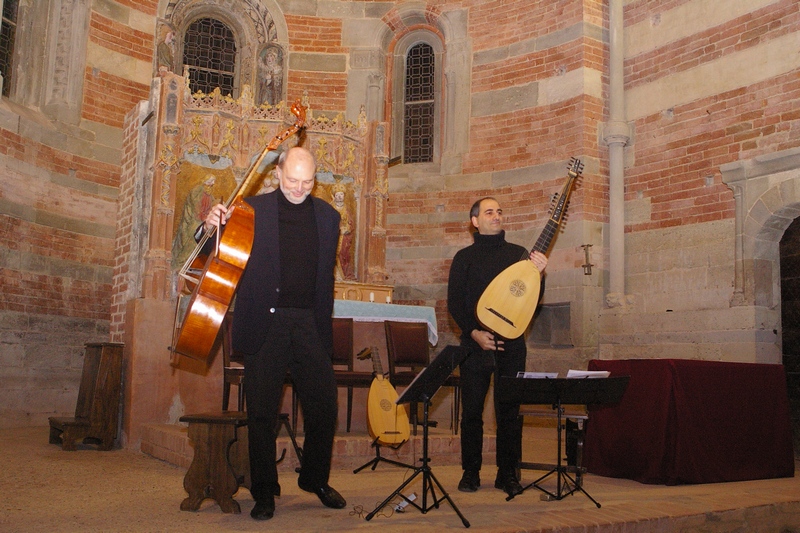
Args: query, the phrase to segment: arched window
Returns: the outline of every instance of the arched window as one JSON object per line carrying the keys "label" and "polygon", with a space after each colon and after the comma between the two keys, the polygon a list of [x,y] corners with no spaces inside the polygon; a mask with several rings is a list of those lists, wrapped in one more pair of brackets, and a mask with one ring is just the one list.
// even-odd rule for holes
{"label": "arched window", "polygon": [[3,79],[2,88],[2,96],[9,96],[11,87],[11,78],[13,74],[13,57],[17,22],[18,0],[5,0],[2,4],[2,26],[0,29],[0,73]]}
{"label": "arched window", "polygon": [[219,87],[223,95],[238,96],[235,82],[236,56],[236,44],[233,32],[225,23],[213,18],[200,18],[189,25],[184,36],[183,55],[183,64],[189,67],[189,81],[192,92],[200,91],[207,94]]}
{"label": "arched window", "polygon": [[433,49],[428,43],[420,43],[411,47],[406,55],[404,113],[404,142],[403,163],[432,162],[433,158],[435,123],[434,109],[435,105],[435,58]]}
{"label": "arched window", "polygon": [[403,163],[438,163],[441,155],[440,150],[442,130],[442,115],[443,57],[444,47],[438,36],[431,31],[423,30],[416,30],[405,35],[399,39],[395,47],[392,77],[392,156],[402,156]]}

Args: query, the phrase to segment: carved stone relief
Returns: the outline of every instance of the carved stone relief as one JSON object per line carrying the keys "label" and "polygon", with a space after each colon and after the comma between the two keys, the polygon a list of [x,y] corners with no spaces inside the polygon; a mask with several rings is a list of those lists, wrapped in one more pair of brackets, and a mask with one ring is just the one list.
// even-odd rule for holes
{"label": "carved stone relief", "polygon": [[284,53],[281,47],[275,44],[269,44],[263,48],[258,57],[258,75],[256,87],[258,87],[257,96],[255,100],[258,105],[264,104],[275,105],[279,103],[283,99],[284,89]]}

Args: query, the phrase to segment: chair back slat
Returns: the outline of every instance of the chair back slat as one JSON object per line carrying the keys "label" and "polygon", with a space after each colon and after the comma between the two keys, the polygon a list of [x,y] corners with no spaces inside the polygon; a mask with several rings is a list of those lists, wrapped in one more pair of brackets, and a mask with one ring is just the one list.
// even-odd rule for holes
{"label": "chair back slat", "polygon": [[75,412],[75,419],[89,419],[92,414],[92,410],[95,400],[95,394],[98,383],[98,374],[100,370],[102,351],[91,346],[87,345],[84,351],[84,360],[82,370],[82,376],[79,388],[79,392]]}
{"label": "chair back slat", "polygon": [[339,318],[333,317],[333,348],[332,361],[333,365],[346,366],[349,371],[353,370],[354,347],[353,328],[353,318]]}
{"label": "chair back slat", "polygon": [[429,362],[429,354],[427,324],[420,322],[407,322],[385,321],[385,330],[390,370],[390,376],[394,374],[396,367],[404,367],[421,368],[427,366]]}
{"label": "chair back slat", "polygon": [[231,363],[234,362],[240,364],[244,364],[244,357],[240,354],[233,351],[232,335],[233,310],[229,309],[223,318],[221,329],[221,340],[223,359],[223,367],[227,368],[231,367]]}

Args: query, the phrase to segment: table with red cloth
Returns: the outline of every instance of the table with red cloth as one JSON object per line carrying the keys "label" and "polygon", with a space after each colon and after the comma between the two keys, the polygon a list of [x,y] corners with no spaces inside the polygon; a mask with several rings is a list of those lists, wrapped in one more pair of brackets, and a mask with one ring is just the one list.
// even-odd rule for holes
{"label": "table with red cloth", "polygon": [[654,484],[710,483],[794,476],[794,457],[785,371],[783,365],[739,363],[668,359],[650,360],[591,360],[588,370],[607,370],[613,376],[630,375],[629,384],[621,402],[615,405],[590,406],[584,450],[584,465],[590,473]]}

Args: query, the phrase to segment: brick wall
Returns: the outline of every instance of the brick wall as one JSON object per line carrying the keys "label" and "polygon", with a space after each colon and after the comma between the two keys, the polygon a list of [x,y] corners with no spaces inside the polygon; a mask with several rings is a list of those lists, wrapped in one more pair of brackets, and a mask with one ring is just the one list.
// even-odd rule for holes
{"label": "brick wall", "polygon": [[[797,130],[800,123],[800,79],[795,71],[747,85],[705,96],[635,119],[636,142],[634,147],[636,164],[626,172],[626,199],[648,199],[652,213],[650,219],[628,224],[628,230],[633,232],[733,218],[734,214],[733,192],[721,182],[720,165],[800,145],[800,134]],[[714,62],[720,64],[720,76],[726,69],[746,68],[736,65],[732,55],[800,30],[800,6],[795,2],[778,2],[677,41],[642,53],[625,61],[626,85],[629,89],[658,84],[659,80]],[[641,18],[638,10],[631,11],[632,21]]]}
{"label": "brick wall", "polygon": [[[529,2],[505,1],[470,3],[469,34],[473,56],[471,75],[472,109],[458,109],[458,113],[469,113],[469,149],[464,156],[460,175],[434,179],[418,187],[404,187],[390,175],[389,223],[387,245],[387,269],[401,299],[405,295],[436,307],[442,341],[451,343],[458,332],[446,310],[446,285],[452,256],[458,249],[472,242],[468,211],[475,199],[493,195],[503,207],[509,240],[530,248],[546,222],[552,196],[563,188],[567,170],[559,163],[572,157],[591,158],[597,163],[584,176],[571,198],[568,211],[570,229],[580,236],[585,221],[605,222],[608,215],[606,183],[598,171],[605,167],[604,152],[599,149],[597,131],[604,117],[601,82],[593,87],[583,87],[570,96],[548,94],[547,86],[585,71],[605,72],[606,47],[599,39],[600,31],[585,31],[583,24],[603,25],[602,2]],[[569,275],[581,265],[582,251],[570,238],[562,237],[559,244],[566,258],[553,262],[552,272],[564,269]]]}
{"label": "brick wall", "polygon": [[[627,290],[637,294],[640,313],[613,324],[597,349],[597,327],[587,336],[599,352],[614,344],[642,351],[637,342],[668,345],[654,330],[668,323],[690,343],[706,347],[685,352],[707,358],[724,357],[723,340],[710,349],[685,331],[703,320],[723,315],[725,323],[700,326],[707,340],[711,330],[723,339],[744,320],[743,314],[727,311],[733,267],[733,194],[721,181],[719,165],[800,147],[800,76],[789,51],[800,32],[800,5],[792,0],[760,2],[757,9],[737,1],[731,9],[705,11],[711,0],[675,0],[668,2],[626,2],[625,15],[628,56],[625,61],[626,103],[633,134],[626,152]],[[93,9],[89,22],[87,64],[77,74],[83,82],[79,102],[81,124],[64,127],[2,107],[0,125],[0,287],[0,390],[3,419],[39,423],[49,414],[69,412],[74,406],[84,341],[121,338],[125,301],[135,288],[127,286],[135,235],[130,229],[137,208],[135,188],[138,103],[149,95],[158,0],[106,0]],[[603,305],[603,246],[597,246],[596,277],[581,279],[582,241],[603,233],[608,216],[606,147],[600,141],[607,112],[607,13],[604,1],[448,0],[423,6],[413,22],[447,39],[436,22],[451,11],[464,10],[468,34],[457,45],[469,47],[469,100],[491,105],[454,110],[469,115],[468,147],[453,175],[442,175],[438,169],[390,170],[387,271],[408,302],[435,305],[445,341],[453,331],[443,304],[451,255],[471,241],[466,213],[475,198],[492,194],[504,205],[512,239],[529,246],[542,227],[550,199],[564,181],[561,162],[576,154],[590,163],[570,203],[568,224],[552,257],[548,294],[585,303],[583,287],[598,289],[592,305]],[[363,89],[348,86],[351,67],[345,21],[373,16],[398,36],[406,32],[401,11],[411,9],[404,1],[387,13],[381,2],[364,2],[365,12],[284,13],[289,45],[288,95],[292,100],[307,91],[313,110],[345,111],[348,95]]]}
{"label": "brick wall", "polygon": [[[73,72],[59,65],[60,83],[75,83],[62,76],[82,78],[82,89],[77,101],[58,101],[58,105],[80,110],[81,124],[62,125],[31,110],[21,112],[11,105],[2,105],[0,134],[0,268],[0,426],[46,424],[47,416],[72,414],[75,407],[86,342],[110,341],[111,299],[116,261],[114,246],[120,176],[119,144],[116,139],[126,113],[149,94],[149,69],[153,59],[153,34],[141,30],[143,16],[155,16],[156,0],[110,2],[115,9],[91,12],[87,41],[93,48],[86,65]],[[114,62],[111,67],[91,63],[104,55],[131,59]],[[25,21],[31,27],[46,26],[46,21]],[[146,77],[136,79],[139,72],[148,72]]]}
{"label": "brick wall", "polygon": [[[48,415],[68,413],[74,408],[82,364],[84,342],[108,340],[108,298],[112,288],[113,220],[115,212],[115,188],[118,178],[112,165],[106,165],[24,137],[7,130],[0,130],[5,141],[0,152],[0,187],[2,191],[0,223],[0,330],[0,426],[44,424]],[[33,126],[22,119],[21,130]]]}
{"label": "brick wall", "polygon": [[[301,96],[306,90],[313,109],[343,112],[346,106],[347,75],[343,68],[338,67],[344,62],[328,59],[335,56],[342,57],[348,50],[342,46],[342,20],[338,19],[293,15],[287,14],[286,18],[289,34],[289,48],[288,99],[292,100]],[[297,62],[293,60],[293,54],[296,58],[301,55],[309,59],[302,62],[303,66],[296,66]]]}
{"label": "brick wall", "polygon": [[[147,99],[149,91],[149,80],[137,81],[131,80],[129,76],[122,76],[117,73],[107,72],[87,66],[85,70],[82,115],[83,119],[122,129],[123,118],[128,111],[140,101]],[[145,63],[151,63],[154,54],[153,35],[133,29],[93,11],[90,23],[89,40],[102,48]]]}
{"label": "brick wall", "polygon": [[[135,236],[134,225],[137,215],[134,211],[141,204],[137,202],[136,187],[136,180],[139,175],[137,166],[140,143],[140,121],[141,109],[138,105],[126,115],[123,141],[115,245],[116,254],[113,275],[113,292],[111,296],[110,315],[110,333],[114,342],[123,342],[126,305],[128,300],[133,297],[130,276],[131,264],[136,258],[131,256],[138,251],[138,243],[134,241]],[[146,108],[146,104],[141,105]]]}
{"label": "brick wall", "polygon": [[[720,165],[800,147],[798,63],[785,50],[794,49],[800,28],[800,5],[791,1],[742,3],[704,17],[709,1],[627,2],[624,13],[627,57],[624,65],[627,111],[632,133],[625,157],[626,243],[626,293],[630,293],[635,311],[596,329],[596,316],[585,323],[586,339],[599,339],[602,357],[667,356],[753,360],[752,327],[748,313],[729,310],[733,287],[735,217],[733,193],[721,180]],[[598,291],[586,295],[603,308],[603,279],[577,279],[584,256],[577,245],[608,229],[607,149],[601,141],[606,116],[608,50],[599,28],[607,28],[608,13],[602,2],[523,3],[507,0],[469,3],[469,36],[473,53],[471,84],[472,110],[469,129],[469,146],[459,175],[441,178],[434,173],[390,170],[390,189],[387,268],[401,295],[436,306],[438,314],[448,320],[443,310],[449,259],[458,248],[471,242],[465,215],[473,199],[492,193],[504,205],[510,238],[528,246],[543,224],[542,214],[560,183],[545,166],[576,154],[590,163],[570,202],[565,232],[552,253],[546,298],[582,299],[581,287],[597,285]],[[570,76],[582,71],[582,94],[558,99]],[[593,247],[595,275],[607,275],[602,237]],[[601,73],[599,92],[590,80],[592,71]],[[444,324],[444,335],[451,333],[453,324]]]}
{"label": "brick wall", "polygon": [[[723,164],[797,146],[800,138],[793,126],[800,118],[800,82],[795,72],[708,96],[636,119],[636,164],[628,173],[626,194],[628,199],[648,197],[652,207],[651,221],[629,225],[633,231],[716,220],[734,217],[733,193],[721,181],[718,167]],[[715,61],[722,61],[730,55],[798,30],[800,26],[800,7],[795,1],[775,3],[673,43],[643,53],[626,61],[626,86],[633,88]]]}
{"label": "brick wall", "polygon": [[148,15],[156,16],[159,3],[159,0],[115,0],[115,3],[132,8],[141,13]]}
{"label": "brick wall", "polygon": [[800,25],[800,5],[786,0],[750,8],[742,4],[699,21],[703,2],[672,2],[656,11],[646,4],[632,5],[625,12],[629,54],[625,61],[625,82],[634,137],[628,149],[626,175],[626,292],[634,296],[635,313],[605,316],[602,328],[600,353],[604,358],[637,357],[678,357],[751,362],[762,356],[762,362],[774,362],[780,321],[772,311],[733,306],[736,202],[732,190],[722,182],[720,166],[798,148],[800,139],[800,79],[796,65],[763,59],[785,57],[784,50],[796,43]]}

